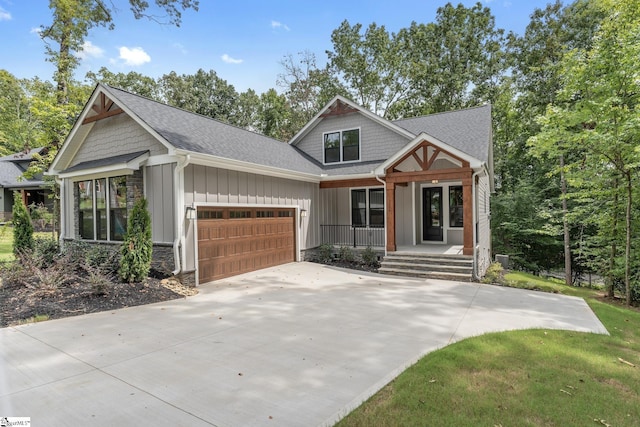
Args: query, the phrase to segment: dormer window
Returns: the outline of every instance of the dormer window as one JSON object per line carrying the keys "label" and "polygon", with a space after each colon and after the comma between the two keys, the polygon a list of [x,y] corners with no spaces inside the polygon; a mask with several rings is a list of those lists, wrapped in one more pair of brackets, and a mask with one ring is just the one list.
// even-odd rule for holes
{"label": "dormer window", "polygon": [[334,163],[360,161],[360,129],[351,129],[349,130],[345,130],[326,133],[323,135],[324,149],[324,164]]}

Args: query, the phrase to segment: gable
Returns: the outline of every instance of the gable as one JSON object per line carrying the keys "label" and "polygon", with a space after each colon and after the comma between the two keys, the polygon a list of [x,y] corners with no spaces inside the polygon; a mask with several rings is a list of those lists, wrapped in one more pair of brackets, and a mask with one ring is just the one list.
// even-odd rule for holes
{"label": "gable", "polygon": [[324,154],[323,135],[326,133],[354,129],[360,129],[360,162],[383,161],[402,148],[410,139],[397,133],[359,112],[352,112],[345,114],[322,116],[314,127],[310,128],[305,135],[296,142],[296,147],[310,156],[320,164],[324,163]]}
{"label": "gable", "polygon": [[141,126],[126,114],[120,114],[95,122],[67,167],[69,168],[81,163],[128,154],[133,152],[148,151],[150,156],[167,154],[168,150]]}

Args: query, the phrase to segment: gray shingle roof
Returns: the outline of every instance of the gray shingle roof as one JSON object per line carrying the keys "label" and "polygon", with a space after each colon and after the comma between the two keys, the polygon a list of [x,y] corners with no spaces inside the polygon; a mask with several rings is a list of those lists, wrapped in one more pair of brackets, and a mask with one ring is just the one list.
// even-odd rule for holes
{"label": "gray shingle roof", "polygon": [[296,148],[286,143],[200,115],[173,107],[111,87],[106,88],[114,97],[117,105],[118,99],[149,126],[157,132],[176,148],[198,153],[209,154],[217,157],[298,172],[319,175],[322,171],[320,167],[305,156]]}
{"label": "gray shingle roof", "polygon": [[394,121],[393,123],[416,135],[424,132],[453,147],[471,156],[484,162],[488,162],[492,138],[491,105],[472,108]]}
{"label": "gray shingle roof", "polygon": [[89,161],[82,162],[75,165],[62,172],[66,173],[95,168],[119,164],[129,162],[149,152],[150,151],[147,150],[131,153],[115,156]]}
{"label": "gray shingle roof", "polygon": [[22,175],[26,170],[20,165],[32,158],[28,155],[32,156],[35,151],[31,150],[30,154],[17,153],[6,156],[0,158],[0,187],[9,188],[30,188],[43,186],[44,182],[39,176],[34,179],[21,179]]}

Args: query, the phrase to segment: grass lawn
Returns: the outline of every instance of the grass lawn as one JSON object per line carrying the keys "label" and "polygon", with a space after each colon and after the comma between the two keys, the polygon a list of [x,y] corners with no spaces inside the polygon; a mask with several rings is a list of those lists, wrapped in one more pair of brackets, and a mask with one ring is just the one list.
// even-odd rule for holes
{"label": "grass lawn", "polygon": [[506,279],[521,287],[529,287],[584,297],[609,332],[610,336],[556,330],[529,330],[489,334],[464,340],[427,355],[340,422],[339,426],[626,426],[640,426],[640,311],[602,302],[594,290],[568,287],[558,283],[519,273],[507,275]]}
{"label": "grass lawn", "polygon": [[[13,252],[13,229],[9,226],[4,226],[0,227],[0,262],[12,261],[14,259]],[[52,238],[52,232],[34,232],[34,238]]]}

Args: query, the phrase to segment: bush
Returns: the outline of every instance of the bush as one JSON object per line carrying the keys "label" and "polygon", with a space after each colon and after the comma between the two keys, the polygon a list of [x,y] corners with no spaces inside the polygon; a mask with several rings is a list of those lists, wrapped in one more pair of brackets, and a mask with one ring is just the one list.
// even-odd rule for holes
{"label": "bush", "polygon": [[318,249],[319,255],[319,261],[322,263],[328,264],[332,261],[332,257],[334,248],[333,245],[325,243],[321,245]]}
{"label": "bush", "polygon": [[49,211],[45,205],[41,203],[39,204],[32,203],[29,207],[29,210],[32,222],[37,225],[38,230],[45,230],[49,226],[53,226],[53,213]]}
{"label": "bush", "polygon": [[482,280],[483,283],[502,283],[504,279],[503,274],[504,276],[504,271],[502,265],[497,262],[493,262],[487,269],[485,275]]}
{"label": "bush", "polygon": [[354,253],[352,249],[350,247],[346,246],[341,246],[339,250],[339,259],[345,262],[353,262],[355,259]]}
{"label": "bush", "polygon": [[140,198],[135,204],[130,214],[127,226],[127,231],[121,249],[121,255],[119,273],[120,278],[124,281],[132,283],[141,281],[148,276],[150,270],[152,257],[152,247],[151,224],[150,216],[147,207],[147,202],[145,198]]}
{"label": "bush", "polygon": [[361,256],[363,261],[366,265],[373,266],[377,266],[378,264],[378,256],[371,246],[367,246],[367,248],[362,252]]}
{"label": "bush", "polygon": [[34,244],[33,257],[38,263],[41,268],[46,268],[52,265],[60,254],[59,246],[58,241],[52,238],[34,238]]}
{"label": "bush", "polygon": [[18,260],[22,254],[32,251],[34,247],[33,232],[33,226],[27,209],[23,202],[19,192],[14,192],[14,201],[12,213],[13,217],[12,221],[13,225],[14,240],[13,249],[14,254]]}

